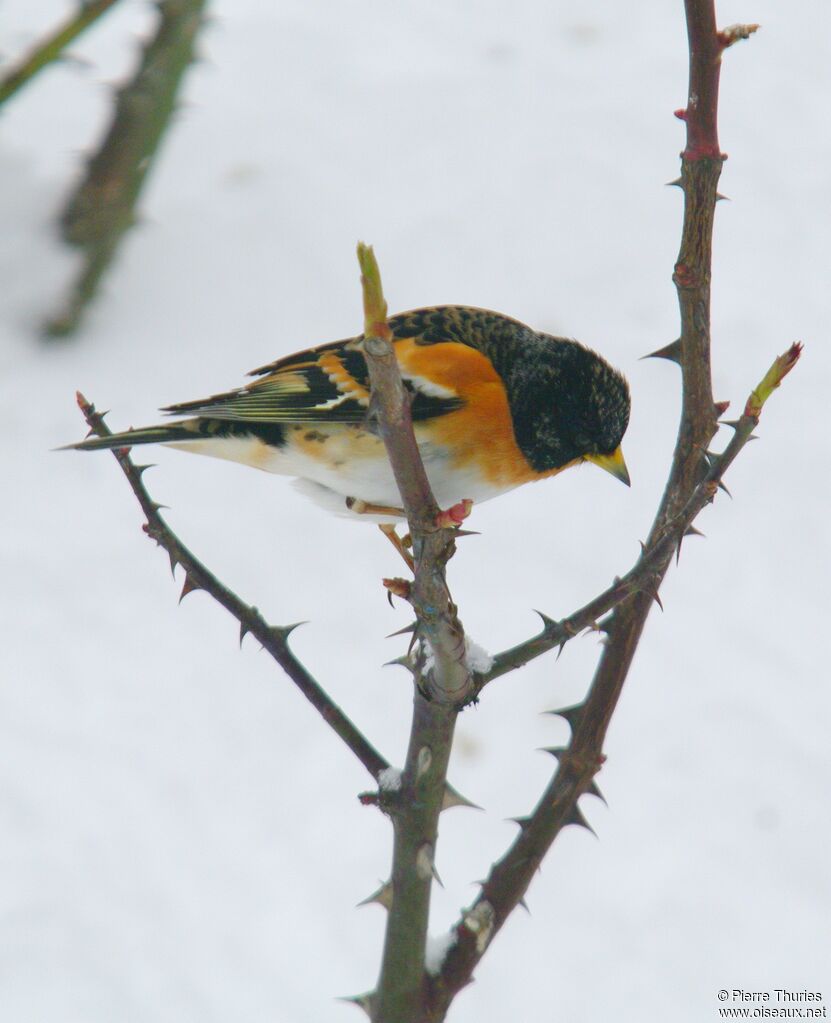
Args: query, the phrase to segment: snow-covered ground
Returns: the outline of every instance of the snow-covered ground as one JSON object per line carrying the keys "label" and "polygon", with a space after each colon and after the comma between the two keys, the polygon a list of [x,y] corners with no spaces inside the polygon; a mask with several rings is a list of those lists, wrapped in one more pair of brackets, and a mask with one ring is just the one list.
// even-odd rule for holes
{"label": "snow-covered ground", "polygon": [[[72,397],[79,386],[120,427],[153,421],[156,406],[234,386],[248,369],[307,344],[355,333],[362,323],[354,242],[373,242],[393,309],[450,301],[487,306],[595,346],[630,376],[635,406],[625,448],[634,483],[631,492],[589,467],[480,506],[449,575],[470,635],[494,651],[535,630],[534,606],[555,617],[572,610],[632,563],[663,484],[678,417],[678,370],[641,356],[677,336],[677,308],[670,275],[678,244],[682,194],[663,185],[676,176],[684,129],[671,112],[685,103],[686,59],[682,3],[300,1],[218,1],[179,114],[143,199],[144,225],[131,234],[79,339],[51,346],[37,340],[37,323],[55,309],[72,264],[54,240],[53,215],[107,114],[108,85],[122,78],[151,17],[145,3],[126,2],[72,49],[84,61],[49,69],[3,113],[0,146],[2,573],[0,720],[0,1019],[14,1023],[337,1022],[356,1013],[334,999],[373,987],[380,958],[383,911],[352,908],[388,874],[391,831],[377,812],[357,804],[370,779],[263,653],[202,593],[178,602],[166,559],[141,534],[139,509],[111,458],[50,452],[85,433]],[[804,361],[767,406],[759,435],[728,475],[734,501],[721,497],[699,522],[709,539],[689,541],[649,624],[609,737],[601,782],[610,808],[590,799],[586,811],[601,840],[568,828],[529,893],[530,912],[512,918],[451,1014],[453,1020],[679,1021],[718,1019],[718,989],[810,989],[831,1002],[831,779],[827,659],[829,543],[828,322],[830,23],[828,0],[721,2],[720,22],[761,21],[764,30],[724,58],[721,137],[728,154],[716,232],[713,341],[716,397],[740,405],[775,355],[801,338]],[[328,518],[280,480],[223,463],[160,451],[146,480],[181,535],[221,577],[277,624],[308,619],[293,644],[322,682],[394,764],[403,759],[410,699],[405,673],[380,665],[401,653],[405,609],[390,610],[378,580],[399,566],[376,530]],[[452,810],[442,820],[433,931],[444,931],[515,831],[504,819],[530,809],[552,766],[535,748],[564,738],[565,725],[538,712],[581,697],[599,650],[590,636],[494,685],[461,720],[451,780],[487,812]],[[1,50],[17,53],[70,5],[53,0],[4,3]]]}

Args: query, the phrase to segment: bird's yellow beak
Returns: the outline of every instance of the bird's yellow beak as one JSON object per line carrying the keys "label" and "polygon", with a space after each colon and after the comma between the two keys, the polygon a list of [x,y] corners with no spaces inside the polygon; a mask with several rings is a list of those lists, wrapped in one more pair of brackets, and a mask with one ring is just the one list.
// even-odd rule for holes
{"label": "bird's yellow beak", "polygon": [[608,472],[626,485],[630,486],[630,476],[623,455],[622,450],[619,446],[613,453],[609,455],[591,454],[586,456],[587,460]]}

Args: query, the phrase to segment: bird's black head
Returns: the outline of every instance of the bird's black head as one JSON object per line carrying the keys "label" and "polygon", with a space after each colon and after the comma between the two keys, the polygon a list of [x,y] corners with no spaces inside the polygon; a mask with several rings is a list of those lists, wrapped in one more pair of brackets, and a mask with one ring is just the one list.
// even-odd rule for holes
{"label": "bird's black head", "polygon": [[630,409],[629,388],[624,378],[597,354],[574,341],[536,332],[522,323],[489,310],[460,306],[440,306],[406,312],[389,320],[396,337],[415,337],[418,344],[427,345],[453,341],[475,348],[487,356],[505,384],[517,444],[533,469],[543,474],[583,458],[594,462],[628,484],[628,476],[619,445],[627,427]]}
{"label": "bird's black head", "polygon": [[530,331],[522,340],[523,353],[498,368],[506,383],[517,444],[534,469],[543,472],[562,467],[578,459],[592,460],[627,483],[628,477],[619,448],[628,424],[630,409],[629,389],[624,377],[598,355],[576,342]]}

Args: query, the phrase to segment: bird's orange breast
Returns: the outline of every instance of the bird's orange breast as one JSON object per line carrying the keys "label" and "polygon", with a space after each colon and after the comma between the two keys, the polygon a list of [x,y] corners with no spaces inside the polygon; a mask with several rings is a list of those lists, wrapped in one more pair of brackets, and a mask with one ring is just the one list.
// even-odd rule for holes
{"label": "bird's orange breast", "polygon": [[415,425],[418,439],[430,439],[452,450],[455,467],[462,468],[474,463],[487,482],[504,489],[553,475],[560,470],[555,469],[542,473],[534,471],[516,443],[507,395],[501,379],[489,359],[476,349],[453,342],[419,345],[409,338],[395,343],[395,349],[402,373],[427,383],[419,385],[426,390],[432,385],[460,398],[464,403],[461,408]]}

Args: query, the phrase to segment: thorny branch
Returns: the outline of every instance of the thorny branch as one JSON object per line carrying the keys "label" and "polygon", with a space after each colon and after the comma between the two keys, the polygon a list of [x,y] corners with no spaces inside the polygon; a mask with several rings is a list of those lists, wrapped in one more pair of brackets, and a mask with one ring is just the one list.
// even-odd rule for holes
{"label": "thorny branch", "polygon": [[415,578],[409,595],[418,623],[418,635],[430,648],[433,666],[421,684],[434,701],[460,706],[467,702],[473,690],[471,673],[465,662],[465,637],[446,583],[445,567],[455,550],[453,528],[437,528],[440,511],[430,488],[413,431],[408,397],[403,385],[391,341],[391,333],[386,321],[387,312],[377,263],[370,247],[359,243],[358,256],[361,267],[365,312],[364,338],[361,347],[369,372],[372,394],[372,412],[385,445],[407,517],[415,560]]}
{"label": "thorny branch", "polygon": [[[453,996],[471,980],[472,972],[497,931],[520,902],[543,859],[558,833],[569,823],[588,827],[577,802],[584,793],[600,794],[593,780],[603,763],[602,744],[611,710],[606,692],[598,687],[597,675],[585,703],[553,712],[569,722],[573,737],[567,746],[547,749],[558,761],[558,768],[532,814],[517,820],[521,833],[503,857],[492,867],[480,894],[455,927],[456,943],[450,950],[438,978],[431,985],[432,1020],[441,1020]],[[728,424],[735,432],[723,453],[709,458],[709,468],[682,510],[641,560],[651,568],[638,576],[642,581],[654,574],[656,590],[637,590],[637,599],[650,603],[657,598],[657,587],[670,562],[679,542],[699,513],[713,501],[726,471],[753,435],[765,401],[800,358],[801,345],[797,343],[775,361],[759,386],[750,394],[742,417]],[[613,638],[614,617],[600,629]],[[638,573],[640,565],[630,575]]]}
{"label": "thorny branch", "polygon": [[[690,54],[690,88],[688,106],[680,115],[687,125],[687,146],[682,156],[681,187],[686,198],[680,251],[673,276],[678,294],[682,329],[680,339],[657,354],[680,363],[683,381],[681,422],[669,478],[640,562],[627,579],[631,590],[602,624],[606,644],[584,703],[560,712],[572,728],[569,745],[550,750],[557,760],[557,769],[531,816],[519,820],[520,834],[510,848],[492,868],[476,900],[454,926],[454,942],[429,990],[430,1011],[424,1019],[442,1021],[452,999],[469,981],[490,942],[521,899],[557,834],[569,823],[588,826],[577,804],[583,794],[597,791],[593,778],[603,765],[603,742],[646,620],[675,550],[699,511],[713,499],[724,472],[750,438],[766,398],[797,361],[802,347],[797,344],[777,360],[747,403],[744,415],[733,425],[736,433],[720,457],[707,451],[723,407],[713,402],[710,369],[710,288],[712,231],[722,157],[716,135],[718,83],[721,53],[727,46],[751,33],[752,25],[717,33],[713,0],[685,0]],[[623,581],[588,606],[591,625],[602,604],[617,597]],[[546,631],[559,635],[576,624],[546,623]],[[503,663],[536,651],[515,649],[502,655]]]}
{"label": "thorny branch", "polygon": [[385,802],[394,827],[393,861],[389,890],[390,898],[381,971],[376,991],[362,999],[372,1019],[384,1023],[405,1023],[420,1018],[425,984],[424,964],[437,833],[456,718],[473,691],[472,674],[465,661],[465,638],[446,584],[445,565],[454,552],[453,529],[437,528],[439,510],[425,473],[413,431],[408,401],[392,346],[379,270],[371,247],[358,245],[364,299],[365,323],[362,348],[371,380],[372,413],[387,451],[408,520],[415,559],[415,577],[408,594],[417,618],[417,637],[432,653],[432,666],[414,690],[414,709],[409,744],[400,786]]}
{"label": "thorny branch", "polygon": [[[244,603],[215,577],[177,537],[160,513],[161,506],[150,497],[141,477],[148,466],[133,464],[130,455],[130,448],[113,448],[113,453],[139,502],[146,518],[144,532],[168,553],[173,571],[179,564],[186,575],[181,597],[197,589],[205,590],[240,622],[240,643],[249,632],[274,659],[326,721],[346,744],[375,779],[390,765],[331,699],[291,651],[288,643],[289,637],[296,625],[270,626],[257,609]],[[100,413],[79,393],[77,397],[79,406],[91,431],[100,436],[108,436],[111,432],[104,422],[104,413]]]}

